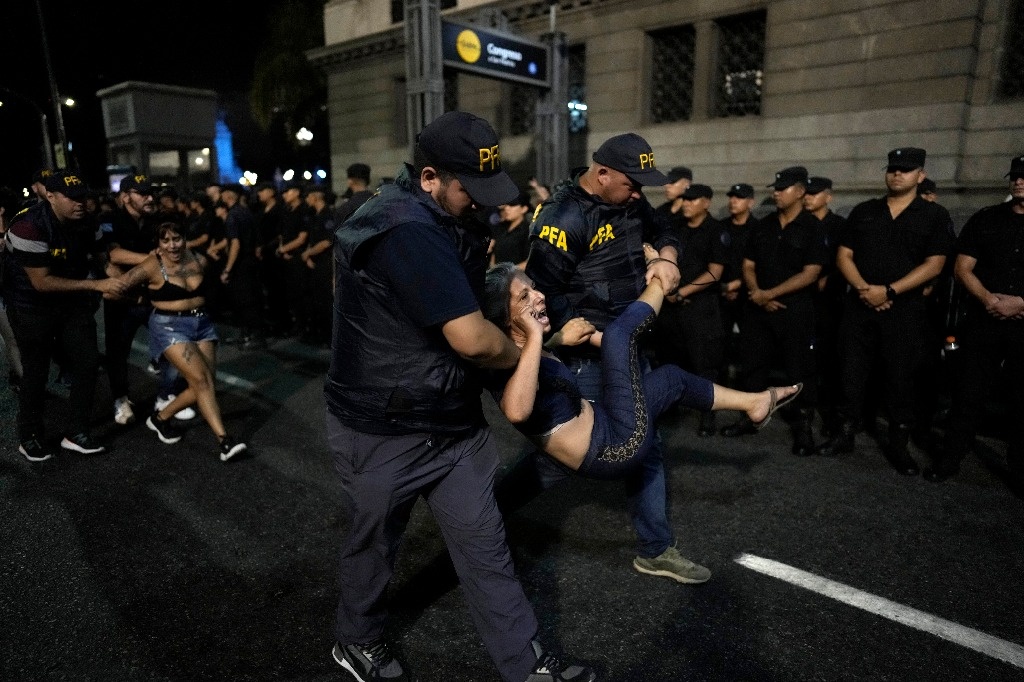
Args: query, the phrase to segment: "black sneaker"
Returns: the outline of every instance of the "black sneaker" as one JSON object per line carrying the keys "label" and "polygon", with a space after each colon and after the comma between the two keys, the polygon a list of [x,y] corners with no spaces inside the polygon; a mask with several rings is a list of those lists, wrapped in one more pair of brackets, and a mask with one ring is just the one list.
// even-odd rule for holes
{"label": "black sneaker", "polygon": [[537,663],[525,682],[595,682],[598,678],[596,672],[589,668],[584,666],[562,663],[552,652],[544,650],[538,642],[533,640],[532,644],[537,657]]}
{"label": "black sneaker", "polygon": [[406,673],[398,659],[391,653],[386,640],[381,639],[369,644],[344,644],[336,643],[332,651],[334,660],[360,682],[382,681],[399,682],[411,682],[415,679]]}
{"label": "black sneaker", "polygon": [[219,443],[220,458],[222,462],[226,462],[234,456],[246,451],[247,447],[245,443],[235,441],[230,435],[225,435]]}
{"label": "black sneaker", "polygon": [[32,438],[21,443],[18,449],[20,454],[26,458],[29,462],[38,462],[45,461],[53,457],[53,453],[43,446],[36,438]]}
{"label": "black sneaker", "polygon": [[183,438],[176,425],[169,420],[164,420],[159,417],[159,412],[154,411],[146,421],[146,427],[156,433],[161,442],[168,444],[174,444],[179,442]]}
{"label": "black sneaker", "polygon": [[96,454],[102,454],[106,452],[107,448],[94,441],[86,433],[80,433],[76,435],[63,438],[60,445],[61,448],[68,451],[91,455]]}

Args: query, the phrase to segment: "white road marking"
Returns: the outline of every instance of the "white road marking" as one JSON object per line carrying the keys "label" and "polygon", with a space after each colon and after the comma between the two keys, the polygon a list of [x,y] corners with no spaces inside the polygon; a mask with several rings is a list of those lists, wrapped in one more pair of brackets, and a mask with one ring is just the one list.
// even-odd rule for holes
{"label": "white road marking", "polygon": [[749,554],[742,554],[734,560],[740,565],[902,624],[912,627],[1018,667],[1024,669],[1024,647],[944,619],[939,617],[816,575],[779,562]]}

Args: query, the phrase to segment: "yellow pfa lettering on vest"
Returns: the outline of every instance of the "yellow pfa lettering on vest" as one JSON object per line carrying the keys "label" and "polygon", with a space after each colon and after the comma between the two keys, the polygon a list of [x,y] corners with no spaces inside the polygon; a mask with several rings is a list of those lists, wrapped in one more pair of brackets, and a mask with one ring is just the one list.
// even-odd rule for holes
{"label": "yellow pfa lettering on vest", "polygon": [[609,223],[604,226],[599,228],[589,244],[589,250],[592,251],[596,247],[615,238],[612,227]]}
{"label": "yellow pfa lettering on vest", "polygon": [[545,239],[551,244],[564,251],[568,251],[567,243],[567,239],[564,231],[557,227],[553,226],[543,225],[538,237],[540,239]]}
{"label": "yellow pfa lettering on vest", "polygon": [[640,165],[641,169],[655,168],[655,160],[653,152],[649,153],[641,153],[639,156]]}
{"label": "yellow pfa lettering on vest", "polygon": [[482,173],[485,170],[485,166],[489,166],[489,170],[493,171],[500,168],[500,154],[498,144],[488,148],[479,148],[479,169]]}

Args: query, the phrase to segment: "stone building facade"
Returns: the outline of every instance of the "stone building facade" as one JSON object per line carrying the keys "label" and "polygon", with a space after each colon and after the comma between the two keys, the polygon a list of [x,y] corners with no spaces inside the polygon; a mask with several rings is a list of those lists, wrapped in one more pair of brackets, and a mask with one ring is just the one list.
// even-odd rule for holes
{"label": "stone building facade", "polygon": [[[605,138],[628,130],[640,133],[654,146],[659,167],[690,165],[699,180],[720,191],[736,181],[765,187],[779,168],[799,164],[834,179],[840,208],[882,191],[886,151],[897,146],[921,146],[928,150],[927,172],[939,185],[941,201],[957,214],[1004,197],[1009,159],[1024,152],[1024,0],[558,0],[555,29],[566,33],[570,50],[570,94],[574,96],[575,130],[570,136],[570,162],[581,165]],[[401,0],[331,0],[324,6],[325,46],[308,55],[328,75],[332,167],[338,170],[357,160],[371,164],[375,178],[393,174],[408,154],[405,127],[405,59]],[[463,73],[446,73],[446,107],[469,110],[494,122],[502,138],[503,154],[518,182],[532,176],[531,89]],[[443,16],[466,23],[500,13],[509,30],[534,40],[549,29],[549,3],[545,0],[442,0]]]}

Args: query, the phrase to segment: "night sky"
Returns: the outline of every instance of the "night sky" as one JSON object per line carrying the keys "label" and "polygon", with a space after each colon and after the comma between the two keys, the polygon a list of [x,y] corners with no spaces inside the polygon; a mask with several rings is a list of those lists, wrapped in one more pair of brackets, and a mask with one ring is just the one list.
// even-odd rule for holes
{"label": "night sky", "polygon": [[[102,117],[96,91],[130,80],[210,89],[239,99],[249,87],[257,51],[266,36],[266,8],[275,4],[272,0],[251,0],[245,3],[187,0],[164,3],[70,2],[63,0],[38,0],[43,12],[53,71],[61,97],[74,97],[77,107],[64,110],[65,130],[88,182],[94,185],[102,181],[106,161]],[[50,117],[53,142],[58,140],[52,124],[54,118],[37,9],[37,0],[3,0],[0,4],[0,88],[11,89],[33,100]],[[39,113],[0,91],[0,147],[4,161],[0,165],[0,187],[22,188],[42,161]]]}

